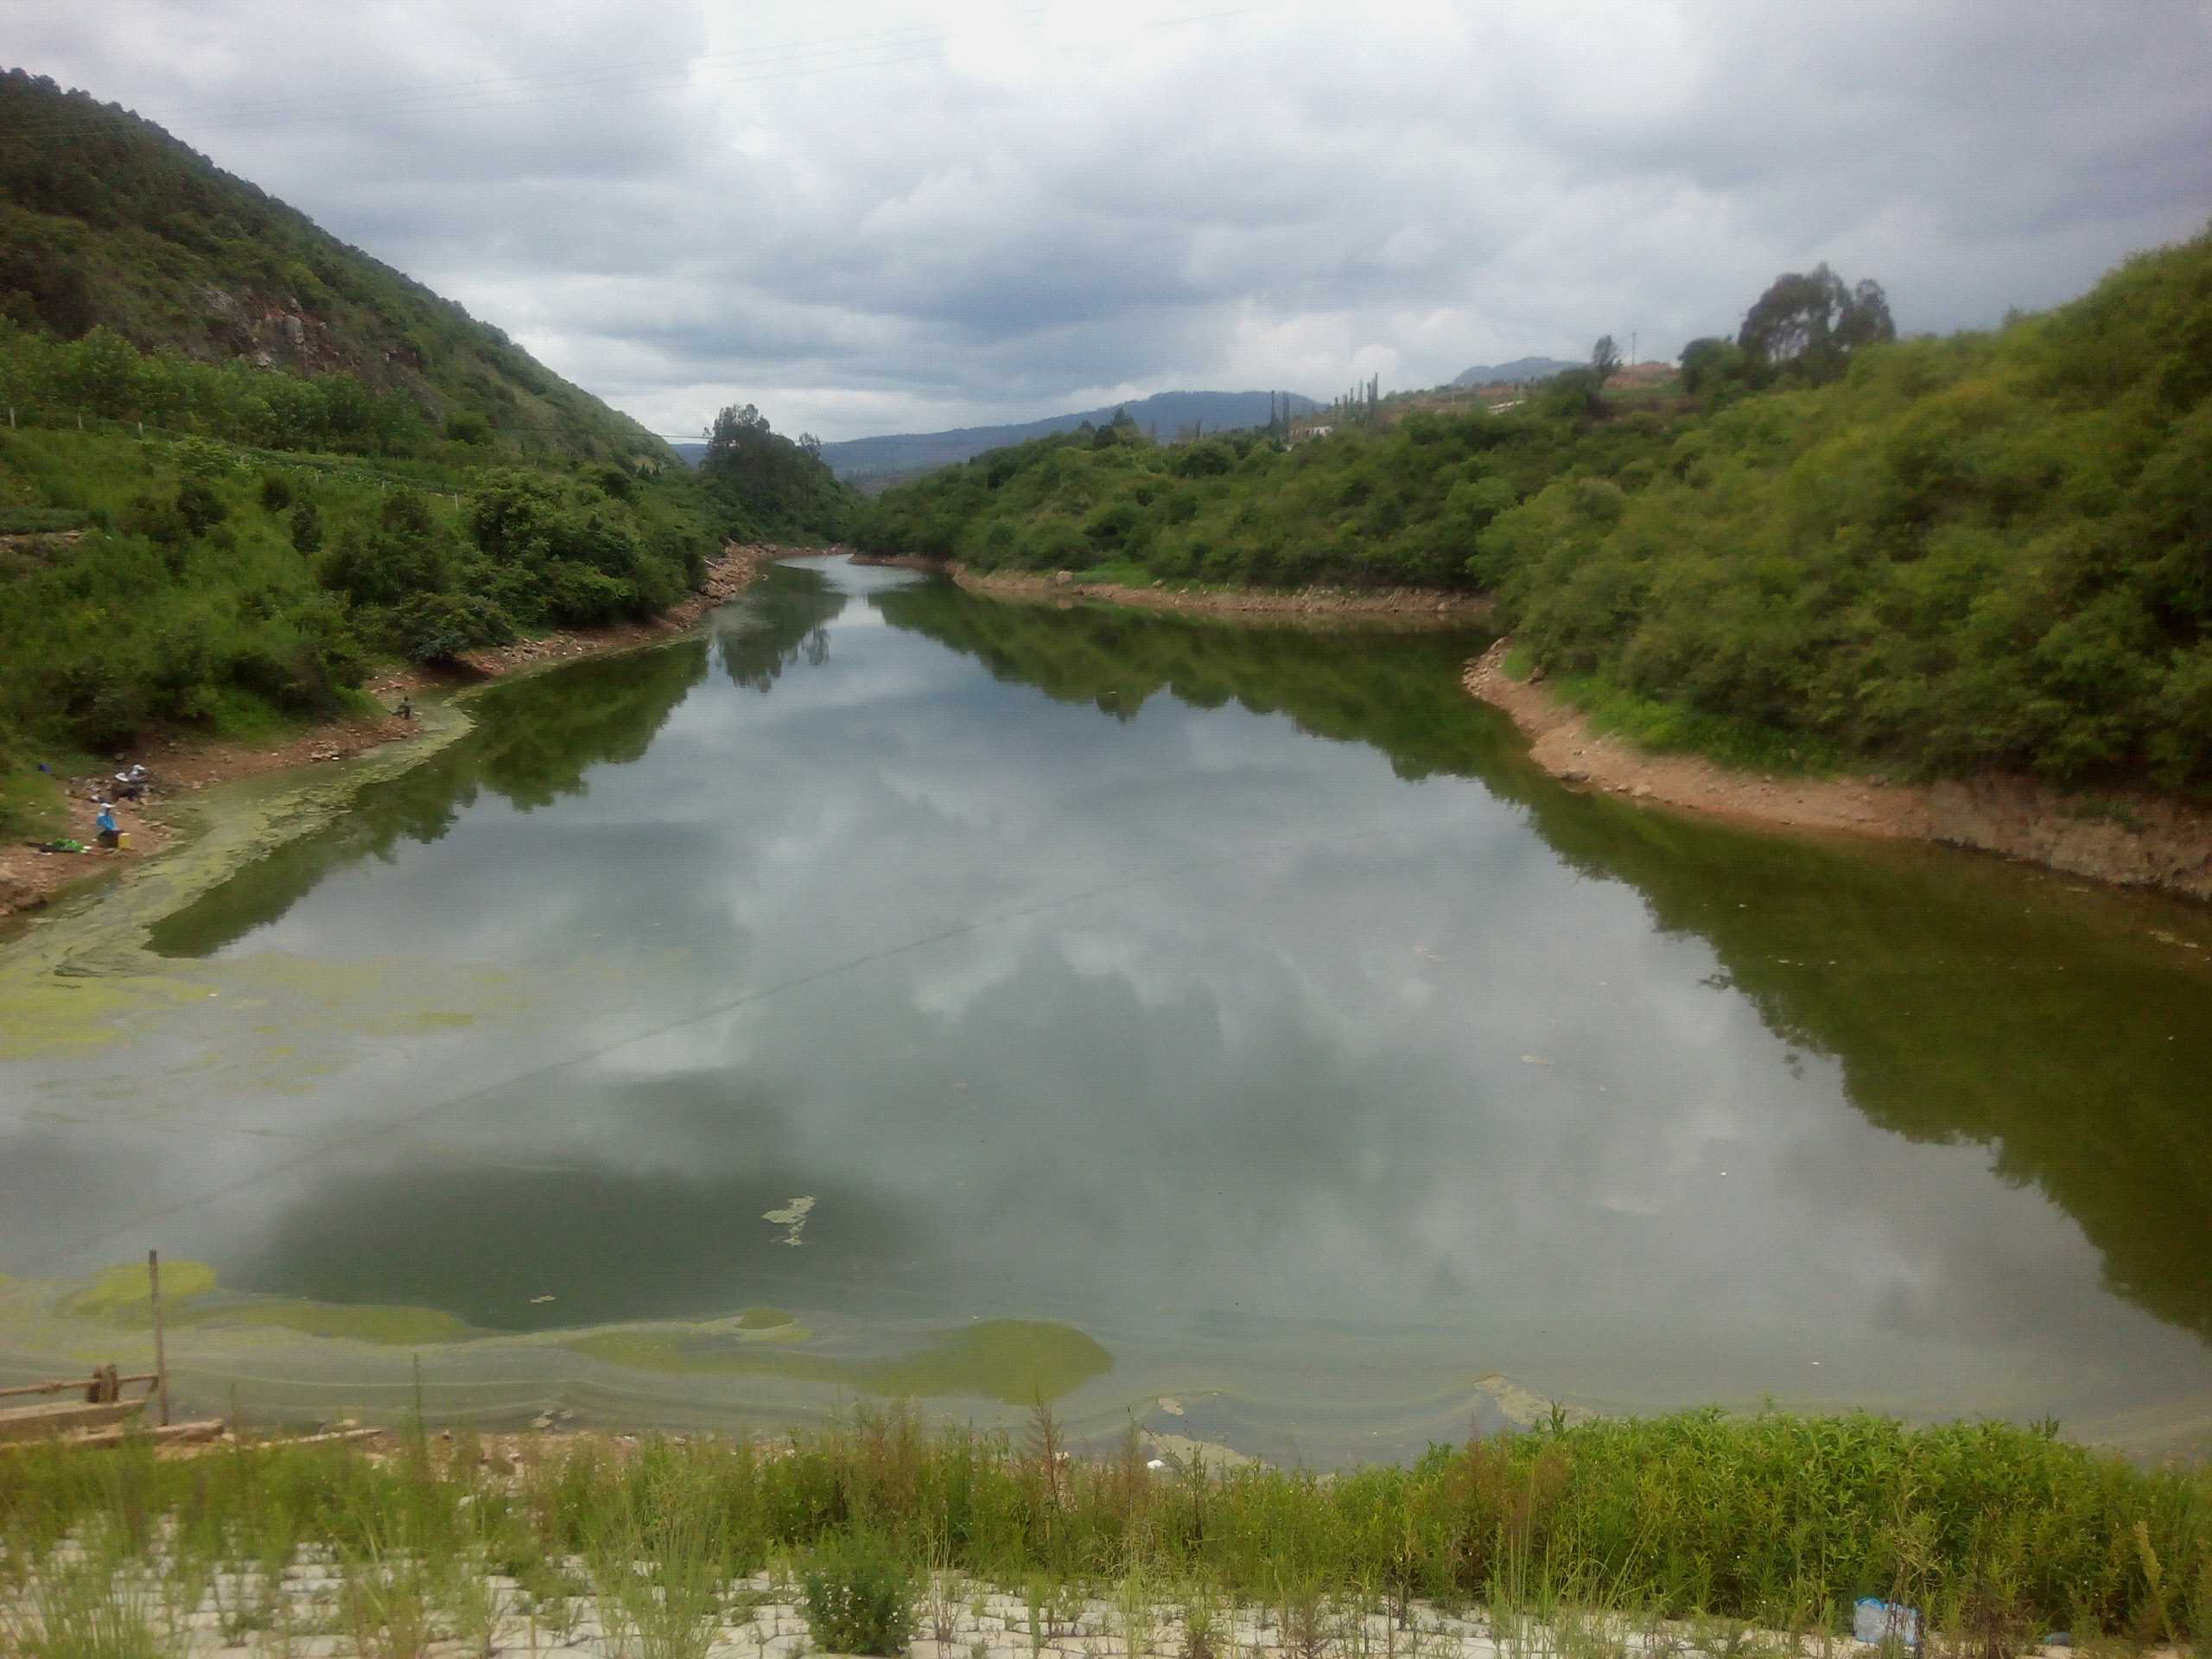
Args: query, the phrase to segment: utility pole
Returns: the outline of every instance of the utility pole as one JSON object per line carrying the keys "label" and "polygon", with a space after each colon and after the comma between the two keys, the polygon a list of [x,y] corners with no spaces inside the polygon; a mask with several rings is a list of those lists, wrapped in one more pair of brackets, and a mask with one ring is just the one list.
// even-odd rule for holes
{"label": "utility pole", "polygon": [[161,1426],[167,1427],[170,1421],[170,1400],[165,1356],[164,1332],[159,1279],[158,1251],[149,1250],[149,1301],[151,1309]]}

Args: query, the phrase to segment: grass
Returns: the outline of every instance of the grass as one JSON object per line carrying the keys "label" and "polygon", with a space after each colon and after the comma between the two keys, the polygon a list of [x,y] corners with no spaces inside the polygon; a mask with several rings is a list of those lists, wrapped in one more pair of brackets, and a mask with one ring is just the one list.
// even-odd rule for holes
{"label": "grass", "polygon": [[69,806],[60,769],[41,772],[34,763],[0,766],[0,839],[43,842],[68,835],[72,827]]}
{"label": "grass", "polygon": [[[1652,753],[1693,752],[1732,769],[1813,776],[1833,773],[1843,762],[1836,746],[1816,735],[1696,710],[1679,702],[1641,696],[1593,676],[1565,677],[1554,683],[1558,693],[1587,716],[1596,733],[1621,737]],[[1509,677],[1525,680],[1534,664],[1522,647],[1515,647],[1503,666]]]}
{"label": "grass", "polygon": [[[1911,1427],[1872,1416],[1721,1415],[1717,1410],[1514,1433],[1435,1448],[1419,1462],[1330,1477],[1262,1466],[1165,1474],[1147,1470],[1133,1433],[1115,1455],[1064,1458],[1048,1420],[1024,1436],[925,1428],[911,1409],[856,1413],[821,1433],[768,1441],[543,1442],[506,1478],[463,1432],[442,1446],[410,1433],[397,1457],[376,1461],[345,1446],[228,1450],[192,1461],[159,1461],[143,1444],[99,1455],[47,1447],[0,1456],[0,1592],[10,1652],[136,1655],[163,1607],[145,1564],[214,1584],[227,1629],[270,1630],[289,1617],[264,1586],[303,1550],[336,1565],[336,1624],[364,1654],[411,1652],[434,1636],[480,1646],[521,1603],[550,1630],[575,1624],[570,1561],[585,1561],[620,1647],[646,1659],[696,1659],[721,1618],[750,1614],[728,1586],[744,1573],[821,1580],[820,1611],[891,1631],[925,1583],[942,1602],[931,1625],[954,1622],[960,1580],[1018,1588],[1039,1643],[1084,1622],[1087,1596],[1127,1645],[1221,1659],[1236,1647],[1234,1609],[1258,1604],[1296,1659],[1420,1656],[1423,1618],[1482,1605],[1503,1649],[1572,1659],[1619,1659],[1627,1627],[1688,1618],[1707,1652],[1746,1652],[1746,1626],[1834,1637],[1867,1594],[1915,1605],[1947,1654],[2002,1659],[2050,1630],[2138,1643],[2196,1641],[2212,1625],[2212,1471],[2146,1471],[2038,1431],[1992,1423]],[[495,1571],[524,1587],[487,1602],[482,1575]]]}
{"label": "grass", "polygon": [[90,523],[89,514],[76,509],[42,507],[0,507],[0,536],[54,534],[82,529]]}

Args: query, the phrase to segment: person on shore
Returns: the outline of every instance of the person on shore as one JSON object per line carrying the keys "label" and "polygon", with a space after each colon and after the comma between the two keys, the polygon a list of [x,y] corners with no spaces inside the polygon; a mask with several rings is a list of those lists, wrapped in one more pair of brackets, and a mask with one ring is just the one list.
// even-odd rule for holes
{"label": "person on shore", "polygon": [[113,849],[120,845],[120,827],[113,803],[102,800],[96,819],[97,840],[99,845],[105,849]]}
{"label": "person on shore", "polygon": [[401,719],[411,722],[415,718],[411,702],[411,696],[404,696],[397,712]]}

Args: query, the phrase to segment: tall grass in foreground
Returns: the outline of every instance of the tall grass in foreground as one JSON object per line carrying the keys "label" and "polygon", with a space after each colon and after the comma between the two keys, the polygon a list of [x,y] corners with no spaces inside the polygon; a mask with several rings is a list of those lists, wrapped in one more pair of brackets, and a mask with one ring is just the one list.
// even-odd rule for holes
{"label": "tall grass in foreground", "polygon": [[632,1451],[588,1439],[532,1446],[517,1470],[484,1459],[466,1433],[441,1446],[410,1435],[400,1456],[380,1462],[340,1446],[233,1450],[188,1461],[159,1461],[143,1446],[103,1454],[40,1450],[0,1457],[0,1601],[32,1582],[67,1600],[75,1581],[40,1564],[83,1558],[124,1567],[155,1550],[276,1571],[302,1545],[347,1567],[345,1617],[365,1650],[403,1649],[422,1626],[487,1629],[496,1612],[473,1604],[450,1577],[461,1566],[518,1580],[524,1600],[560,1611],[582,1560],[642,1659],[702,1652],[731,1577],[770,1566],[787,1578],[864,1553],[873,1585],[958,1573],[1027,1595],[1038,1625],[1075,1585],[1102,1589],[1132,1633],[1147,1624],[1153,1586],[1192,1606],[1235,1599],[1276,1608],[1282,1629],[1336,1652],[1328,1622],[1348,1604],[1403,1618],[1414,1599],[1541,1618],[1573,1607],[1836,1631],[1864,1594],[1910,1602],[1955,1645],[1994,1659],[2059,1630],[2147,1643],[2192,1640],[2212,1628],[2212,1471],[2146,1471],[2038,1431],[1993,1423],[1913,1428],[1872,1416],[1730,1418],[1715,1410],[1502,1435],[1434,1449],[1415,1463],[1332,1476],[1262,1467],[1151,1471],[1132,1439],[1116,1456],[1063,1459],[1050,1429],[1023,1437],[925,1427],[899,1408],[782,1440],[652,1441]]}

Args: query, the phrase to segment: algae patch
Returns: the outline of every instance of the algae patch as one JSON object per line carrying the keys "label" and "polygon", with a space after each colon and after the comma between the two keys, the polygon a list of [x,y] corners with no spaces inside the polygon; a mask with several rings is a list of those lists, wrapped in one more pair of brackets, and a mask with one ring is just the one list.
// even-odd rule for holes
{"label": "algae patch", "polygon": [[762,1218],[786,1229],[782,1243],[797,1248],[802,1242],[802,1235],[807,1217],[816,1203],[814,1197],[803,1195],[790,1198],[785,1206],[765,1212]]}
{"label": "algae patch", "polygon": [[[162,1264],[162,1296],[165,1323],[173,1327],[284,1329],[305,1335],[383,1344],[426,1344],[457,1340],[474,1333],[462,1319],[437,1309],[398,1305],[322,1303],[302,1299],[219,1299],[217,1272],[207,1263],[180,1260]],[[60,1306],[65,1314],[136,1330],[151,1327],[150,1274],[143,1263],[105,1268]]]}
{"label": "algae patch", "polygon": [[766,1306],[748,1309],[739,1317],[736,1322],[739,1330],[748,1332],[763,1332],[792,1325],[795,1317],[782,1310]]}
{"label": "algae patch", "polygon": [[979,1395],[1015,1406],[1058,1398],[1112,1369],[1112,1356],[1090,1336],[1071,1326],[1047,1321],[998,1319],[938,1333],[916,1350],[887,1356],[829,1356],[766,1348],[715,1346],[654,1332],[613,1332],[580,1337],[564,1344],[575,1352],[638,1370],[702,1375],[755,1375],[844,1386],[894,1398]]}
{"label": "algae patch", "polygon": [[[129,1326],[151,1326],[151,1274],[146,1263],[128,1263],[102,1268],[87,1287],[65,1301],[65,1312],[79,1317],[99,1319]],[[208,1264],[188,1261],[172,1261],[165,1266],[163,1290],[165,1312],[179,1310],[192,1299],[211,1294],[218,1285],[215,1269]]]}

